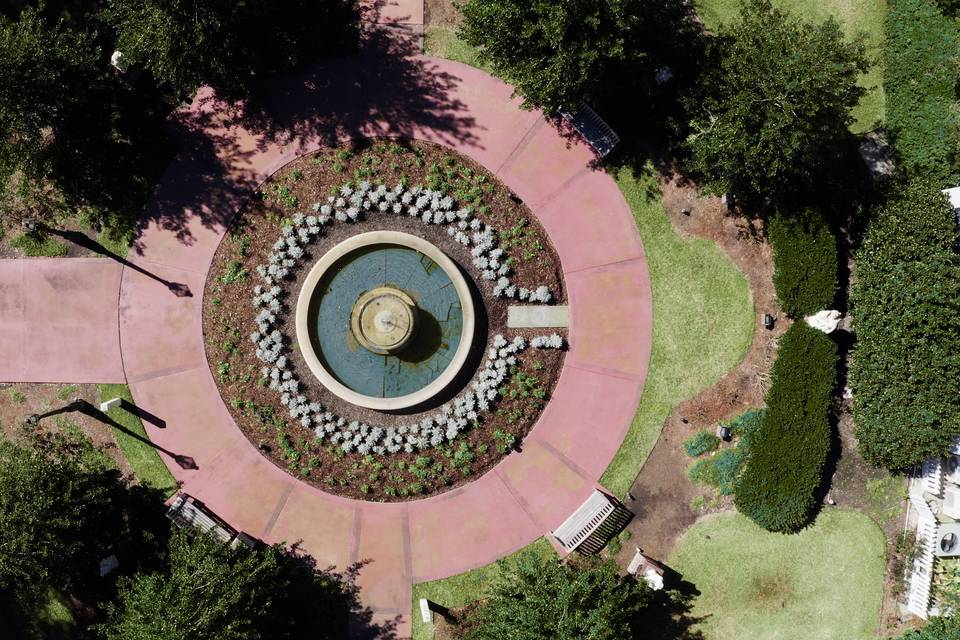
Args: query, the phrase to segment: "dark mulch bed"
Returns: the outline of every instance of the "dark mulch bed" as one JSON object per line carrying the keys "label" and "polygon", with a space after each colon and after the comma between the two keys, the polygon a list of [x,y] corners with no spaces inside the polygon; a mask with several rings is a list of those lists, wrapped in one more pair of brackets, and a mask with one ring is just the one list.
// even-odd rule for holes
{"label": "dark mulch bed", "polygon": [[[261,283],[255,266],[265,263],[285,219],[299,211],[308,214],[314,202],[324,202],[333,189],[352,179],[393,185],[406,178],[410,185],[421,184],[444,190],[497,231],[506,252],[515,259],[512,281],[519,287],[548,286],[559,304],[566,301],[559,261],[547,235],[529,210],[481,166],[444,148],[424,142],[368,140],[346,148],[326,149],[295,161],[274,175],[240,214],[216,254],[208,275],[203,304],[207,359],[225,401],[244,434],[276,465],[321,489],[349,497],[382,501],[406,500],[448,490],[484,473],[521,441],[537,419],[544,403],[532,391],[538,387],[548,399],[558,378],[564,357],[563,351],[527,349],[519,355],[518,372],[531,377],[532,383],[518,392],[515,398],[504,398],[452,447],[378,457],[343,453],[336,445],[315,442],[312,433],[288,418],[277,393],[259,384],[261,364],[248,337],[255,328],[252,287]],[[306,395],[347,419],[388,426],[413,423],[429,415],[472,381],[494,334],[531,336],[551,332],[507,330],[506,323],[507,302],[491,296],[491,283],[480,278],[468,251],[447,235],[445,227],[428,225],[401,215],[378,215],[356,223],[333,222],[313,243],[284,288],[286,335],[293,344],[287,355]],[[479,319],[474,352],[460,379],[432,404],[401,415],[360,408],[340,400],[315,381],[295,344],[294,307],[301,285],[315,259],[349,236],[376,229],[391,229],[411,233],[431,241],[455,261],[472,280]]]}

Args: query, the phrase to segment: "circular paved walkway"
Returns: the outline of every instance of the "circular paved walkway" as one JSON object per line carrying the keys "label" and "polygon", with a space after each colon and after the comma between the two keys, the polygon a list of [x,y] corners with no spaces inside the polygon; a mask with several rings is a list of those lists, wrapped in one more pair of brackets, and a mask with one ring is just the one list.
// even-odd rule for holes
{"label": "circular paved walkway", "polygon": [[[444,577],[490,563],[553,530],[588,496],[621,442],[636,411],[647,369],[652,327],[650,284],[642,246],[630,211],[611,177],[590,167],[593,156],[582,143],[562,137],[538,112],[520,110],[510,87],[475,69],[444,60],[419,57],[400,60],[360,59],[320,68],[270,87],[272,125],[241,124],[229,108],[202,92],[178,123],[183,151],[164,175],[146,215],[146,226],[131,261],[158,278],[187,286],[193,296],[176,295],[162,283],[130,267],[122,269],[119,323],[123,370],[137,404],[166,420],[163,430],[146,424],[150,438],[164,448],[195,459],[197,470],[171,469],[184,488],[236,527],[270,542],[298,543],[323,566],[368,561],[359,574],[360,597],[380,621],[401,616],[398,632],[406,635],[413,582]],[[261,456],[236,427],[217,390],[205,359],[201,323],[201,298],[207,271],[231,216],[259,183],[292,159],[333,141],[368,135],[403,136],[441,143],[482,163],[519,195],[541,221],[556,247],[562,263],[571,309],[570,350],[552,400],[517,454],[512,454],[475,482],[441,495],[408,503],[378,504],[330,496],[289,476]]]}

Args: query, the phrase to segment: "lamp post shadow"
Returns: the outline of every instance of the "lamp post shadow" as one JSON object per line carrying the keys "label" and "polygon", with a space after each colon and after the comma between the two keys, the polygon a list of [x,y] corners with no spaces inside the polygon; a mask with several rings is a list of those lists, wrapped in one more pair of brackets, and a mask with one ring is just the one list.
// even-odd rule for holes
{"label": "lamp post shadow", "polygon": [[177,297],[193,297],[192,292],[186,284],[169,281],[150,272],[138,265],[111,251],[96,241],[77,231],[55,229],[36,222],[35,230],[47,233],[60,237],[88,250],[111,259],[148,277],[164,285]]}
{"label": "lamp post shadow", "polygon": [[[192,457],[173,452],[130,430],[110,417],[98,408],[85,400],[78,398],[64,406],[41,414],[33,414],[27,418],[27,424],[37,425],[42,419],[64,413],[76,411],[95,419],[147,445],[168,456],[181,468],[187,470],[198,470],[198,466]],[[121,406],[129,406],[162,423],[161,429],[165,427],[165,422],[131,404],[124,401]],[[130,411],[138,416],[137,411]]]}

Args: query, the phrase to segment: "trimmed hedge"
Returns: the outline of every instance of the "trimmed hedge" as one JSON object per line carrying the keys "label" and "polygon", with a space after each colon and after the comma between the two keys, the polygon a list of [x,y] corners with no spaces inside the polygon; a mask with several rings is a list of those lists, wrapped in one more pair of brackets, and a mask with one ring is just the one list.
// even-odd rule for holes
{"label": "trimmed hedge", "polygon": [[778,300],[782,309],[792,318],[800,318],[831,307],[838,287],[838,262],[836,238],[821,213],[812,208],[793,215],[776,215],[770,221],[768,230],[769,238],[773,248],[774,274],[773,278]]}
{"label": "trimmed hedge", "polygon": [[955,249],[956,235],[954,213],[934,181],[926,180],[896,187],[895,196],[876,212],[857,257],[857,276],[851,295],[851,307],[857,339],[850,361],[850,383],[854,394],[853,413],[863,456],[872,464],[903,471],[927,459],[946,453],[960,428],[960,256]]}
{"label": "trimmed hedge", "polygon": [[837,372],[837,346],[827,335],[798,321],[780,339],[778,356],[772,370],[772,383],[766,399],[768,408],[756,432],[751,438],[746,466],[735,485],[735,502],[739,511],[767,530],[793,533],[808,524],[816,507],[816,492],[822,481],[823,468],[830,450],[831,432],[829,413]]}
{"label": "trimmed hedge", "polygon": [[956,104],[956,87],[959,76],[957,63],[960,56],[960,23],[942,14],[935,0],[890,0],[885,25],[884,63],[887,122],[899,165],[911,175],[926,175],[945,183],[958,175],[957,166],[960,119]]}

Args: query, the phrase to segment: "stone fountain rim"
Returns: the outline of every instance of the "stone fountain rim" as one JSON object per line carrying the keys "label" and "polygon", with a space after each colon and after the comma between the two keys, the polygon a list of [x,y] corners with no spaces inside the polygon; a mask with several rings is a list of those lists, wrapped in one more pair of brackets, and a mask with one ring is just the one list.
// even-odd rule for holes
{"label": "stone fountain rim", "polygon": [[[424,239],[407,233],[389,230],[377,230],[354,235],[336,245],[317,260],[306,277],[298,295],[296,310],[296,330],[298,346],[308,367],[321,384],[340,398],[355,405],[381,411],[395,411],[423,404],[441,392],[456,378],[469,356],[475,332],[475,315],[471,291],[464,276],[456,264],[436,246]],[[427,256],[442,268],[454,286],[460,300],[462,315],[461,338],[456,352],[440,376],[424,387],[412,393],[391,398],[381,398],[358,393],[340,382],[327,370],[315,353],[310,335],[308,318],[310,303],[317,286],[322,278],[339,259],[360,248],[380,244],[390,244],[410,248]]]}

